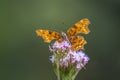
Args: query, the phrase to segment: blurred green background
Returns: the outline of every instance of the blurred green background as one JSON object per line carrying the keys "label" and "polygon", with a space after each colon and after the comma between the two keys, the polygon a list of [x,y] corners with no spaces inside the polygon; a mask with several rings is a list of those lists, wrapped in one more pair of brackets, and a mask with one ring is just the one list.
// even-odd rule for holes
{"label": "blurred green background", "polygon": [[38,29],[47,29],[60,32],[65,31],[71,26],[78,21],[83,18],[87,18],[89,19],[91,23],[89,27],[91,31],[92,32],[88,35],[84,35],[88,43],[85,47],[85,51],[88,56],[89,56],[91,60],[90,61],[86,66],[86,70],[82,69],[79,73],[76,79],[77,80],[115,80],[115,79],[119,80],[120,78],[120,35],[119,37],[120,31],[120,0],[99,0],[101,1],[95,0],[4,0],[0,0],[0,80],[56,80],[56,77],[53,70],[52,65],[49,60],[50,53],[48,49],[49,44],[45,43],[44,43],[42,38],[36,36],[35,30]]}

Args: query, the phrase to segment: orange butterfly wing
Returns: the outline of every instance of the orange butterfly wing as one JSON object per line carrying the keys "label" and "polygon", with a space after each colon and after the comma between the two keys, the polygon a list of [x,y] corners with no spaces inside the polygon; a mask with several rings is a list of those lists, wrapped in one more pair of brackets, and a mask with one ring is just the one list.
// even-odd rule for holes
{"label": "orange butterfly wing", "polygon": [[81,49],[84,50],[84,46],[87,42],[86,41],[84,38],[85,37],[79,36],[71,36],[70,40],[72,47],[72,48],[73,51],[77,51]]}
{"label": "orange butterfly wing", "polygon": [[76,51],[80,49],[84,50],[84,45],[88,42],[83,38],[85,37],[80,36],[76,36],[76,35],[81,33],[86,34],[87,34],[91,31],[88,29],[88,25],[90,24],[90,21],[86,18],[83,19],[79,21],[80,22],[75,23],[75,25],[70,28],[67,32],[67,34],[69,38],[70,42],[72,46],[72,50],[76,50]]}
{"label": "orange butterfly wing", "polygon": [[56,39],[60,39],[61,37],[61,35],[59,33],[47,30],[46,30],[38,29],[40,30],[36,30],[37,35],[42,37],[43,38],[45,42],[50,43],[52,41],[50,40]]}
{"label": "orange butterfly wing", "polygon": [[88,24],[89,26],[90,22],[87,18],[85,18],[83,19],[78,22],[67,31],[67,34],[70,36],[72,36],[80,33],[87,34],[91,31],[88,29]]}

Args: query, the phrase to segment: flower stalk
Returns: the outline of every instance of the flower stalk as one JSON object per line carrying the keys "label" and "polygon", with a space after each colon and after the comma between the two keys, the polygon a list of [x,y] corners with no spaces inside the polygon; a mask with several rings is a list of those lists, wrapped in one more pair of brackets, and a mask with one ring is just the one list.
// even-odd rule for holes
{"label": "flower stalk", "polygon": [[56,59],[57,71],[56,69],[57,73],[57,79],[60,80],[60,75],[59,64],[59,55],[55,56],[58,57]]}

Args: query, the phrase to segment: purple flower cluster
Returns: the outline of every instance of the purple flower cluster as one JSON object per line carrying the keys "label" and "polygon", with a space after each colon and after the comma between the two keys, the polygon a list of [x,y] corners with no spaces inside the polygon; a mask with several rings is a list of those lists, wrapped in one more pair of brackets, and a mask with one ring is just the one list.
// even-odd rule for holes
{"label": "purple flower cluster", "polygon": [[70,65],[75,66],[77,70],[78,69],[81,69],[88,63],[89,59],[87,55],[82,51],[77,51],[79,52],[73,51],[69,51],[66,57],[65,58],[61,58],[60,61],[61,68],[62,67],[66,67],[66,68]]}
{"label": "purple flower cluster", "polygon": [[56,52],[60,51],[63,52],[67,50],[71,49],[71,45],[66,41],[62,41],[61,43],[57,41],[52,45],[52,47],[49,46],[49,50],[52,52],[55,51]]}
{"label": "purple flower cluster", "polygon": [[[69,65],[76,68],[78,70],[82,69],[88,62],[89,61],[89,57],[81,50],[77,51],[72,51],[71,49],[71,45],[66,41],[64,41],[60,43],[56,41],[53,45],[54,46],[50,47],[50,51],[54,51],[54,52],[62,54],[67,53],[66,55],[61,57],[59,57],[59,64],[60,68],[68,68],[69,66]],[[56,64],[56,55],[53,54],[50,59],[50,61],[54,64]],[[66,51],[67,49],[67,52]]]}

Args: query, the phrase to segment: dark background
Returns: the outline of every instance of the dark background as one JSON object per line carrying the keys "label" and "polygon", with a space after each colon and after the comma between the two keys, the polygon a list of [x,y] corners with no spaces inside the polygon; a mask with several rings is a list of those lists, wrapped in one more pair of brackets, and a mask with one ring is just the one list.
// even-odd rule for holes
{"label": "dark background", "polygon": [[65,0],[7,0],[0,0],[0,80],[56,80],[56,77],[53,70],[52,65],[49,60],[50,53],[48,49],[48,44],[43,42],[42,38],[36,36],[35,30],[38,29],[47,29],[60,32],[65,31],[71,26],[78,21],[83,18],[87,18],[89,19],[91,23],[89,27],[91,31],[92,32],[88,35],[84,35],[88,43],[85,47],[86,51],[85,49],[86,54],[90,57],[90,61],[86,66],[86,70],[82,69],[79,73],[76,79],[77,80],[119,80],[120,78],[120,23],[120,0]]}

